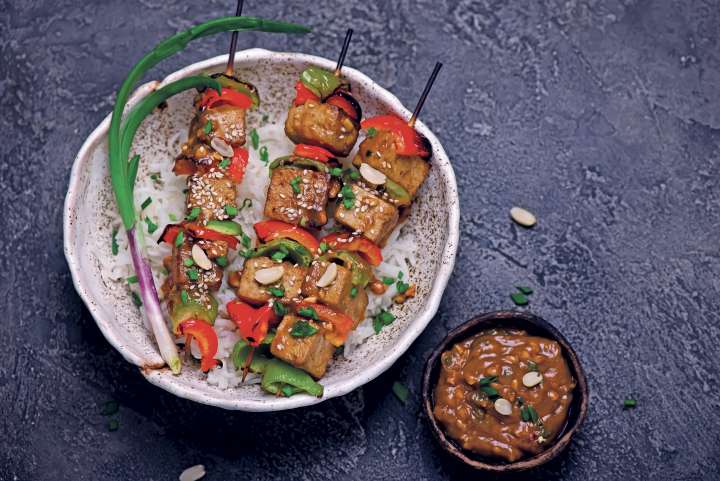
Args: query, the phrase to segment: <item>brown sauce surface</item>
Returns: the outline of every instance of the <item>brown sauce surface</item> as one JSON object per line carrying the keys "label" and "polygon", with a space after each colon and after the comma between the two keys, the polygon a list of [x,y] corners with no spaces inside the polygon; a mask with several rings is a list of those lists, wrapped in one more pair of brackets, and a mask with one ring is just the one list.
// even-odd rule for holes
{"label": "brown sauce surface", "polygon": [[[435,394],[434,415],[449,436],[465,449],[484,456],[503,459],[511,462],[542,452],[561,431],[565,425],[575,383],[559,344],[546,338],[531,336],[521,330],[491,330],[484,331],[454,345],[441,356],[441,371]],[[538,371],[542,376],[542,382],[532,387],[525,387],[522,376],[531,371]],[[495,407],[498,397],[510,402],[512,409],[509,415],[502,415]]]}

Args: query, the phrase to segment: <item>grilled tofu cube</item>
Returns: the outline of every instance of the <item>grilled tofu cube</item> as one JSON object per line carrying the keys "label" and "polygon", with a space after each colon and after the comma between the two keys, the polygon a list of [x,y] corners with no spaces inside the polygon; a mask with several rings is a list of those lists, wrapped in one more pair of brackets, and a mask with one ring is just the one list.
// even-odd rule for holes
{"label": "grilled tofu cube", "polygon": [[240,108],[228,105],[224,105],[204,110],[200,115],[197,124],[197,128],[202,128],[206,125],[208,121],[212,122],[213,131],[213,135],[221,138],[230,144],[236,146],[244,145],[246,138],[246,111]]}
{"label": "grilled tofu cube", "polygon": [[358,138],[359,130],[358,125],[346,112],[334,105],[310,100],[299,106],[292,106],[289,110],[285,125],[286,135],[295,143],[309,144],[325,148],[337,156],[342,157],[348,156]]}
{"label": "grilled tofu cube", "polygon": [[353,231],[358,232],[377,244],[382,245],[399,221],[399,212],[396,206],[385,200],[375,193],[357,184],[353,184],[351,188],[355,198],[353,208],[347,209],[343,202],[339,202],[335,214],[335,220]]}
{"label": "grilled tofu cube", "polygon": [[192,290],[201,285],[202,290],[218,290],[221,284],[223,272],[221,267],[213,263],[211,270],[204,270],[195,265],[186,266],[185,262],[189,260],[192,261],[192,247],[194,243],[192,239],[185,235],[182,243],[178,246],[173,246],[173,249],[170,266],[170,277],[175,288],[179,290]]}
{"label": "grilled tofu cube", "polygon": [[[280,287],[284,289],[284,294],[280,300],[284,302],[288,302],[299,297],[304,278],[307,270],[305,267],[293,265],[289,262],[278,263],[267,257],[259,257],[246,260],[236,292],[238,298],[250,304],[257,305],[261,305],[270,301],[273,297],[268,290],[270,287]],[[255,280],[255,273],[261,269],[278,266],[282,265],[284,272],[282,279],[275,284],[271,285],[262,285]]]}
{"label": "grilled tofu cube", "polygon": [[428,175],[430,168],[430,162],[418,156],[403,156],[396,153],[394,133],[387,131],[379,131],[372,137],[368,137],[360,144],[358,152],[353,160],[353,164],[359,168],[362,163],[366,163],[385,174],[390,179],[401,186],[409,193],[410,197],[414,198],[418,190]]}
{"label": "grilled tofu cube", "polygon": [[278,167],[273,170],[270,183],[268,189],[264,213],[266,217],[296,225],[320,227],[327,223],[326,205],[327,207],[330,176],[326,173],[292,167]]}
{"label": "grilled tofu cube", "polygon": [[302,293],[304,297],[316,297],[321,303],[347,315],[354,320],[354,328],[365,318],[365,312],[368,302],[368,295],[364,288],[356,288],[355,296],[352,295],[353,287],[351,270],[343,266],[337,265],[337,274],[333,282],[325,287],[318,287],[317,283],[327,269],[329,262],[317,260],[312,263],[303,284]]}
{"label": "grilled tofu cube", "polygon": [[318,329],[317,333],[307,337],[295,337],[290,334],[291,329],[300,318],[293,315],[286,315],[278,327],[275,337],[271,344],[271,353],[276,357],[294,366],[307,372],[317,379],[321,378],[325,374],[329,362],[334,354],[335,346],[325,339],[322,329],[318,324],[310,320],[305,320]]}
{"label": "grilled tofu cube", "polygon": [[224,208],[225,205],[235,205],[236,199],[236,191],[234,183],[228,178],[219,169],[212,167],[211,169],[199,171],[189,176],[187,182],[188,187],[187,200],[187,211],[190,212],[196,207],[200,208],[200,214],[194,222],[204,223],[213,219],[224,219],[228,217],[225,213]]}

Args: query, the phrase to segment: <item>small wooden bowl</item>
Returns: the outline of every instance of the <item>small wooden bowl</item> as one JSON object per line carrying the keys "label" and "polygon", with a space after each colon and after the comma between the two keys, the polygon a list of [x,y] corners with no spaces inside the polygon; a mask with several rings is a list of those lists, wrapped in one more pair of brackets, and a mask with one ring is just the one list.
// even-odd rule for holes
{"label": "small wooden bowl", "polygon": [[[537,467],[546,463],[557,457],[567,446],[587,415],[589,396],[587,381],[577,355],[568,342],[556,328],[541,318],[530,313],[515,311],[496,311],[482,314],[468,321],[451,331],[432,353],[426,363],[423,376],[422,394],[423,398],[423,408],[435,437],[446,452],[466,466],[481,471],[496,473],[507,473],[523,471]],[[445,434],[433,414],[435,390],[440,372],[440,360],[441,354],[455,344],[479,332],[499,327],[524,329],[531,334],[554,340],[560,344],[572,374],[577,382],[565,427],[561,433],[548,448],[533,457],[510,463],[483,457],[463,449]]]}

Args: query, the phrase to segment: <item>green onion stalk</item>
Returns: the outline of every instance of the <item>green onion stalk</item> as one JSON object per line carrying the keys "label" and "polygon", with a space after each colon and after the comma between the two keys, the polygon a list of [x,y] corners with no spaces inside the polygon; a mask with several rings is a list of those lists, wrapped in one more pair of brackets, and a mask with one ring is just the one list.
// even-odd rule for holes
{"label": "green onion stalk", "polygon": [[133,199],[134,186],[140,160],[138,154],[128,159],[134,136],[144,118],[169,97],[192,88],[212,88],[220,92],[221,86],[217,81],[205,76],[188,77],[169,84],[145,97],[132,109],[123,124],[122,117],[131,92],[145,72],[163,60],[183,50],[191,40],[227,31],[259,31],[275,33],[308,33],[308,28],[295,24],[252,17],[223,17],[206,22],[174,35],[161,42],[134,66],[118,92],[111,119],[109,134],[109,161],[111,180],[121,218],[127,235],[129,248],[138,280],[141,297],[146,315],[152,328],[162,358],[175,375],[181,371],[181,363],[177,348],[164,317],[149,263],[146,258],[143,230],[137,227],[139,217]]}

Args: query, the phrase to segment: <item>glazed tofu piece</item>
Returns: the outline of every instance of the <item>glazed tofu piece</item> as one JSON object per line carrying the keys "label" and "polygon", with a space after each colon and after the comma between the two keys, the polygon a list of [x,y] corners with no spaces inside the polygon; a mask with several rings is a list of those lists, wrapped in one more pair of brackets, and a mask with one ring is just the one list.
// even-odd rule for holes
{"label": "glazed tofu piece", "polygon": [[353,160],[353,165],[359,168],[362,163],[366,163],[385,174],[390,179],[401,186],[409,193],[410,197],[414,198],[418,190],[425,180],[430,170],[430,162],[418,156],[408,156],[396,155],[395,141],[393,133],[389,131],[379,131],[372,137],[366,138],[360,145],[357,153]]}
{"label": "glazed tofu piece", "polygon": [[178,246],[173,246],[170,267],[170,273],[171,285],[175,287],[178,291],[184,289],[190,291],[195,290],[198,286],[205,290],[218,290],[222,281],[223,272],[221,267],[213,262],[212,268],[208,270],[204,270],[195,265],[188,266],[184,263],[188,260],[192,260],[192,247],[194,243],[186,234],[182,243]]}
{"label": "glazed tofu piece", "polygon": [[224,207],[227,205],[235,206],[236,198],[236,191],[234,183],[228,178],[224,174],[220,169],[212,167],[206,170],[201,170],[189,176],[187,182],[188,187],[187,198],[187,212],[190,213],[194,207],[200,208],[200,212],[194,222],[205,224],[208,220],[219,219],[225,219],[229,217],[225,214]]}
{"label": "glazed tofu piece", "polygon": [[244,145],[246,138],[246,110],[228,105],[224,105],[205,110],[200,114],[197,124],[197,128],[202,128],[206,125],[208,121],[212,122],[213,131],[213,135],[221,138],[230,144],[236,146]]}
{"label": "glazed tofu piece", "polygon": [[354,328],[364,319],[368,301],[368,295],[364,288],[359,287],[355,289],[355,295],[353,296],[352,272],[346,267],[337,265],[337,274],[333,282],[325,287],[318,287],[317,283],[323,275],[330,263],[326,261],[315,260],[311,265],[305,278],[302,289],[303,297],[316,297],[322,303],[337,311],[342,312],[354,320]]}
{"label": "glazed tofu piece", "polygon": [[271,179],[268,189],[264,213],[266,217],[295,225],[320,227],[328,222],[326,208],[328,200],[330,176],[323,172],[292,167],[277,167],[272,172]]}
{"label": "glazed tofu piece", "polygon": [[[267,257],[258,257],[246,260],[236,292],[238,298],[250,304],[257,305],[265,304],[273,298],[268,289],[272,287],[280,287],[284,289],[284,295],[280,300],[287,303],[293,299],[297,299],[300,295],[303,282],[307,269],[304,267],[287,262],[278,263]],[[258,270],[278,266],[283,266],[284,272],[283,277],[277,283],[270,285],[262,285],[256,281],[255,275]]]}
{"label": "glazed tofu piece", "polygon": [[[278,327],[275,337],[271,344],[271,353],[276,357],[294,366],[307,372],[317,379],[321,378],[325,373],[336,347],[324,338],[321,326],[311,320],[303,319],[293,315],[286,315]],[[295,323],[302,319],[318,329],[317,333],[307,337],[293,337],[290,332]]]}
{"label": "glazed tofu piece", "polygon": [[289,110],[285,125],[286,135],[296,144],[308,144],[325,148],[337,156],[344,157],[349,154],[358,138],[359,127],[346,112],[334,105],[310,100],[299,106],[292,106]]}
{"label": "glazed tofu piece", "polygon": [[370,240],[381,246],[397,224],[399,219],[399,212],[396,206],[369,190],[354,183],[351,188],[355,198],[353,208],[347,209],[341,201],[335,213],[335,220],[355,232],[360,233]]}

